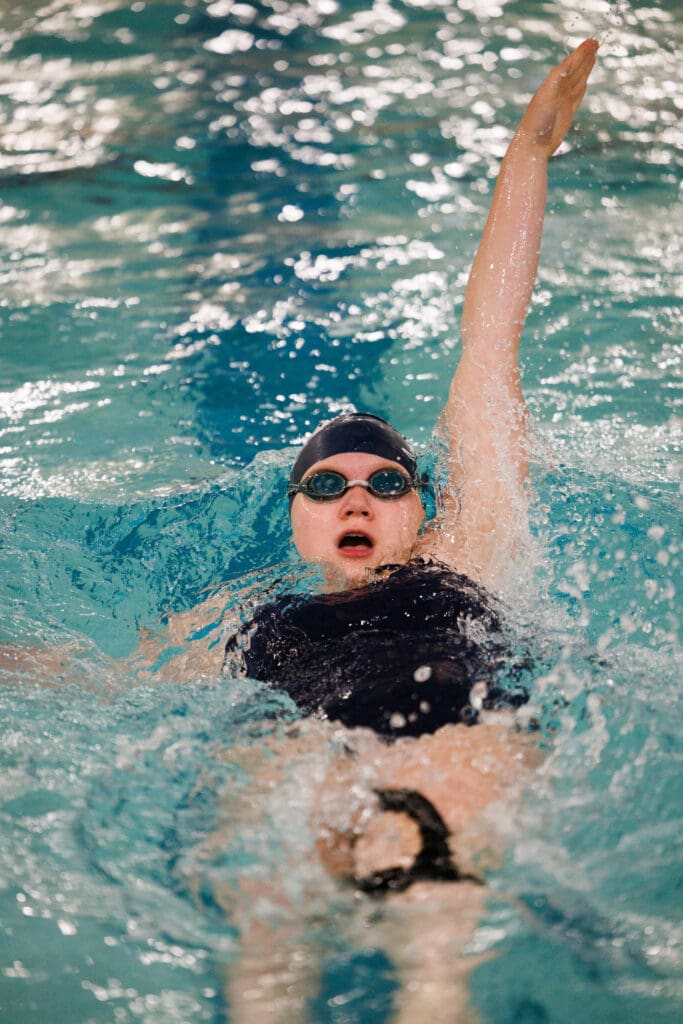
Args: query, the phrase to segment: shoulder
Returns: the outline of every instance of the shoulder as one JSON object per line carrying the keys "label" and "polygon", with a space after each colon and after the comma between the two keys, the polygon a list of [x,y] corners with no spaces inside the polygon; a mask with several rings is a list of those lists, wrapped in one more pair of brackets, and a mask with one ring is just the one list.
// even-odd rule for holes
{"label": "shoulder", "polygon": [[427,549],[415,554],[403,568],[404,572],[398,577],[420,583],[436,583],[443,588],[479,594],[483,596],[491,597],[486,587],[476,578],[452,563]]}
{"label": "shoulder", "polygon": [[500,526],[493,515],[489,526],[489,540],[486,545],[481,545],[469,536],[466,523],[439,517],[431,522],[418,540],[413,553],[414,558],[437,563],[450,569],[455,576],[479,587],[490,595],[496,595],[507,590],[510,581],[520,564],[531,549],[530,533],[527,520],[521,511],[516,531],[507,530],[504,524]]}

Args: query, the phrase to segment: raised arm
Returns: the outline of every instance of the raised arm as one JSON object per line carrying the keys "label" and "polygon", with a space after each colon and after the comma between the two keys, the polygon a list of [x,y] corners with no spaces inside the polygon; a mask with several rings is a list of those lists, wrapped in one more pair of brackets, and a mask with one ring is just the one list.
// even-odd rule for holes
{"label": "raised arm", "polygon": [[526,524],[524,484],[527,476],[527,412],[520,384],[518,348],[536,276],[546,202],[547,162],[564,138],[585,91],[598,46],[596,40],[587,40],[551,71],[530,102],[502,162],[487,222],[468,280],[462,316],[462,352],[440,425],[449,450],[448,487],[436,530],[427,535],[427,547],[439,557],[484,583],[495,584],[510,564]]}

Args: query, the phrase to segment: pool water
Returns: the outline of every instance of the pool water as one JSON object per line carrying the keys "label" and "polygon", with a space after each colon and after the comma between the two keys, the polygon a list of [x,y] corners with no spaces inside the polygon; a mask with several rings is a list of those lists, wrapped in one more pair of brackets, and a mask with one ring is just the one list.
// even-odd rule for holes
{"label": "pool water", "polygon": [[[680,22],[677,3],[534,3],[529,0],[310,0],[303,2],[24,0],[0,4],[0,337],[0,637],[5,643],[78,652],[46,676],[36,658],[0,668],[0,1020],[5,1024],[229,1021],[221,986],[238,950],[237,930],[202,888],[202,849],[221,814],[221,795],[240,788],[242,777],[227,753],[234,744],[257,744],[292,713],[290,705],[247,680],[192,676],[182,686],[140,679],[131,660],[141,630],[217,591],[297,573],[282,495],[292,448],[324,416],[353,407],[388,415],[425,453],[459,351],[457,326],[466,278],[502,152],[527,97],[568,47],[591,33],[603,46],[576,129],[553,165],[541,270],[525,337],[523,380],[539,431],[533,516],[539,559],[521,583],[511,616],[532,626],[545,655],[531,696],[555,712],[553,750],[507,830],[507,857],[490,879],[492,899],[471,951],[496,953],[471,975],[472,1000],[486,1024],[670,1022],[681,1019],[680,488],[680,116]],[[342,932],[322,895],[316,917],[323,985],[310,1010],[315,1024],[389,1021],[397,982],[390,963],[363,932]],[[228,883],[242,862],[271,857],[275,838],[265,832],[242,836],[211,869]],[[304,794],[289,794],[289,842],[307,844]]]}

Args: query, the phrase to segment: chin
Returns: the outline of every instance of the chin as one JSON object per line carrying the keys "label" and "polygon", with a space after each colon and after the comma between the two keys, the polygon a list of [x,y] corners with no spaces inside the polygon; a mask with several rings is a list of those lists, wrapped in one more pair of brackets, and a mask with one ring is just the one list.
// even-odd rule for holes
{"label": "chin", "polygon": [[376,566],[365,562],[361,564],[356,563],[346,564],[332,563],[326,563],[322,566],[325,579],[329,586],[335,589],[343,589],[365,583]]}
{"label": "chin", "polygon": [[323,563],[322,566],[325,579],[332,589],[342,589],[361,585],[373,579],[374,572],[383,566],[405,564],[409,559],[411,555],[386,553],[383,557],[380,556],[365,560]]}

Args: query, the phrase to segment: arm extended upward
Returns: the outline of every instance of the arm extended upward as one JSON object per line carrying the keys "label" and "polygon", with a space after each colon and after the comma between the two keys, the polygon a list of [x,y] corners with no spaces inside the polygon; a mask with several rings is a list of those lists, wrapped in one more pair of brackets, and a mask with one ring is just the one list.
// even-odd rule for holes
{"label": "arm extended upward", "polygon": [[519,344],[536,276],[546,202],[548,160],[565,136],[583,96],[598,46],[596,40],[587,40],[550,72],[527,108],[503,159],[484,232],[469,275],[462,315],[462,352],[440,424],[449,448],[448,489],[438,521],[438,529],[428,535],[427,547],[439,557],[487,585],[495,584],[508,567],[526,527],[524,486],[527,475],[527,412],[521,388],[518,360]]}

